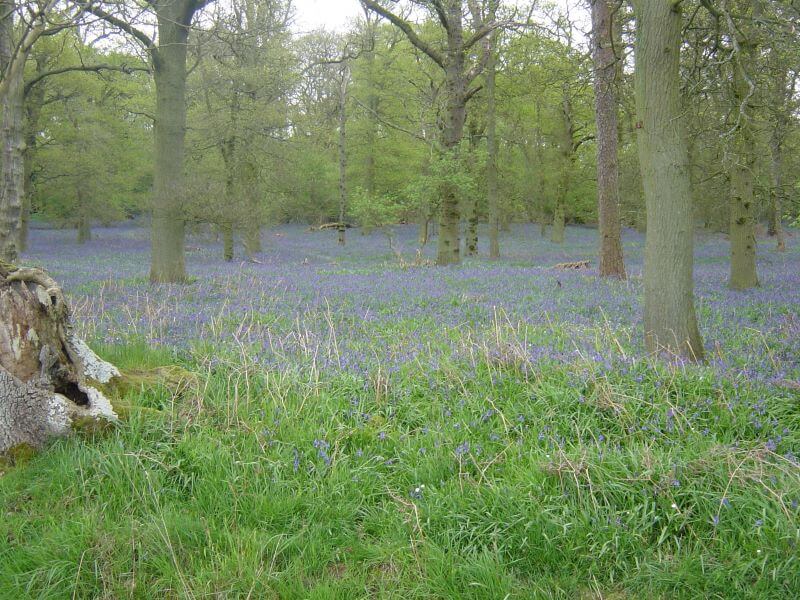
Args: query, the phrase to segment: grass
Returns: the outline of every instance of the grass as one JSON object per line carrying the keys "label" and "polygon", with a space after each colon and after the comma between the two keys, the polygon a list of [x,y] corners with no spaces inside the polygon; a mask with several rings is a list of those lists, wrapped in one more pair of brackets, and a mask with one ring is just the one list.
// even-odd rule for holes
{"label": "grass", "polygon": [[[707,369],[682,370],[642,363],[625,373],[600,373],[587,364],[538,366],[535,372],[509,359],[488,357],[475,368],[459,363],[442,364],[436,371],[411,365],[390,375],[315,374],[259,369],[243,353],[221,356],[192,355],[184,365],[201,375],[199,390],[176,398],[165,391],[133,392],[127,400],[159,411],[136,412],[109,434],[60,440],[27,464],[0,477],[0,537],[0,598],[610,598],[790,598],[800,594],[797,542],[800,476],[788,450],[798,448],[798,393],[765,388],[722,380]],[[103,354],[128,369],[175,362],[176,355],[135,344],[102,348]]]}
{"label": "grass", "polygon": [[[503,235],[503,261],[471,260],[459,269],[399,269],[382,234],[352,235],[343,249],[330,236],[288,227],[265,235],[264,264],[221,264],[218,247],[199,238],[188,259],[195,279],[190,285],[149,287],[147,232],[130,228],[100,230],[91,243],[78,248],[58,232],[34,232],[29,259],[46,264],[70,294],[77,328],[100,354],[129,372],[176,364],[196,374],[196,383],[177,396],[164,387],[129,390],[119,404],[126,418],[114,429],[65,438],[0,476],[0,600],[81,598],[282,599],[773,598],[800,598],[800,405],[798,348],[800,248],[794,239],[780,256],[760,244],[759,289],[733,293],[725,287],[727,242],[716,235],[699,239],[696,271],[697,305],[710,365],[701,367],[654,364],[641,359],[641,236],[626,232],[627,282],[600,282],[593,272],[562,273],[548,266],[594,255],[597,237],[589,230],[569,228],[570,244],[555,247],[528,226]],[[414,227],[397,229],[402,247],[413,250]]]}

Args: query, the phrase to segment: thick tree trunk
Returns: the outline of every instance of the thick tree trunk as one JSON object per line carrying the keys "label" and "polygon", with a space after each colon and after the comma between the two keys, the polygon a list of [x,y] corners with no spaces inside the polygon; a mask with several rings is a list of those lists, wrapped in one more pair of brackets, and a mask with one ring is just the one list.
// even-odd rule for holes
{"label": "thick tree trunk", "polygon": [[18,235],[24,187],[24,152],[25,148],[23,124],[24,108],[24,89],[22,60],[15,60],[6,73],[6,92],[2,99],[2,130],[0,134],[2,138],[2,176],[0,184],[0,258],[13,263],[18,257]]}
{"label": "thick tree trunk", "polygon": [[[446,99],[446,121],[443,133],[443,151],[448,155],[448,159],[455,159],[458,155],[458,148],[463,136],[466,114],[466,105],[465,56],[463,50],[463,24],[462,7],[460,2],[450,2],[447,7],[448,27],[448,45],[445,77]],[[460,263],[460,211],[458,190],[447,183],[442,191],[436,265],[443,266]]]}
{"label": "thick tree trunk", "polygon": [[729,286],[736,290],[748,289],[759,285],[756,268],[755,201],[753,189],[754,170],[756,165],[755,146],[755,137],[753,133],[753,92],[748,81],[754,64],[755,45],[752,40],[740,39],[739,44],[740,50],[734,59],[733,96],[734,100],[732,108],[737,121],[730,171],[731,194],[730,199],[730,239],[731,249]]}
{"label": "thick tree trunk", "polygon": [[636,57],[635,76],[639,159],[646,202],[647,220],[644,277],[644,324],[646,345],[649,352],[676,356],[690,360],[702,360],[704,351],[696,319],[693,298],[693,216],[688,167],[688,153],[683,119],[684,113],[679,94],[680,88],[679,66],[681,37],[681,10],[668,0],[635,0],[636,22]]}
{"label": "thick tree trunk", "polygon": [[618,163],[618,131],[616,85],[617,63],[612,42],[611,0],[590,0],[592,4],[592,18],[595,106],[597,136],[597,171],[600,250],[599,271],[600,276],[624,279],[626,275],[623,258],[619,212]]}
{"label": "thick tree trunk", "polygon": [[185,217],[184,213],[185,187],[184,161],[186,117],[187,41],[191,22],[196,4],[193,0],[177,0],[172,2],[158,2],[156,6],[159,38],[159,48],[153,51],[153,60],[156,100],[154,191],[151,243],[152,250],[150,280],[154,283],[182,282],[186,280],[185,257]]}
{"label": "thick tree trunk", "polygon": [[497,34],[493,33],[492,37],[489,61],[486,68],[487,118],[487,198],[489,217],[489,259],[500,259],[499,234],[498,180],[497,156],[498,152],[498,142],[496,132],[496,103],[495,98],[496,84],[496,54],[495,50]]}
{"label": "thick tree trunk", "polygon": [[68,433],[74,420],[87,419],[112,421],[117,418],[110,403],[92,384],[106,384],[120,373],[116,368],[100,359],[70,331],[69,312],[60,289],[46,273],[37,269],[18,269],[7,263],[0,262],[0,454],[22,445],[39,447],[52,436]]}

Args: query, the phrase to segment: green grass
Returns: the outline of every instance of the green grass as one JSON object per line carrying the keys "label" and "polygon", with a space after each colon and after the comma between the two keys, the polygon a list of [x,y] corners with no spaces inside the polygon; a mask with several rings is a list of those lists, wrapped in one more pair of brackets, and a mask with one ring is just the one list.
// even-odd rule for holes
{"label": "green grass", "polygon": [[[496,361],[473,369],[448,363],[430,374],[412,366],[386,379],[260,371],[238,355],[215,363],[197,355],[185,365],[200,375],[199,391],[176,399],[165,391],[132,393],[128,401],[160,411],[131,411],[129,419],[107,434],[58,440],[29,462],[0,476],[0,598],[347,598],[791,598],[800,596],[798,509],[800,474],[783,453],[799,446],[800,417],[797,392],[768,390],[719,381],[706,368],[682,372],[643,364],[625,374],[599,376],[582,367],[545,367],[533,374]],[[100,350],[124,368],[152,367],[178,360],[170,352],[150,352],[143,343]],[[780,434],[777,449],[764,442]]]}

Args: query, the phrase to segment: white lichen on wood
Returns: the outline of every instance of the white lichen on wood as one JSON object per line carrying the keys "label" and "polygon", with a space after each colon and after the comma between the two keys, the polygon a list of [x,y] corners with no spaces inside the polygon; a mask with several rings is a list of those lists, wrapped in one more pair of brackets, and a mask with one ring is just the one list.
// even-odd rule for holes
{"label": "white lichen on wood", "polygon": [[69,312],[62,292],[53,279],[40,269],[22,269],[0,262],[0,454],[21,444],[40,448],[50,437],[68,434],[76,421],[115,421],[117,417],[110,402],[98,388],[121,374],[116,367],[99,358],[84,341],[75,336],[70,327]]}

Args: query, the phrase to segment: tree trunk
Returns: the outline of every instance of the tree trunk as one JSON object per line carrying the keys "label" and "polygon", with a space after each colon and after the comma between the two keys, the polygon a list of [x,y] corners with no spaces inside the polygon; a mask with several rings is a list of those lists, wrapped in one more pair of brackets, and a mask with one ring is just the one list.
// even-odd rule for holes
{"label": "tree trunk", "polygon": [[421,248],[428,244],[429,234],[430,216],[426,213],[421,213],[418,228],[418,243]]}
{"label": "tree trunk", "polygon": [[755,63],[756,46],[754,40],[739,39],[739,50],[734,58],[733,97],[734,101],[732,108],[737,124],[734,135],[732,162],[730,170],[731,193],[730,200],[730,239],[731,249],[729,286],[736,290],[748,289],[759,285],[756,268],[755,204],[753,189],[754,170],[756,165],[755,146],[755,137],[753,133],[753,92],[748,81]]}
{"label": "tree trunk", "polygon": [[[770,138],[770,151],[771,157],[770,174],[771,178],[769,220],[769,234],[776,237],[776,250],[785,251],[785,235],[782,222],[782,208],[784,196],[783,175],[784,163],[783,148],[791,110],[787,101],[791,97],[786,69],[778,58],[772,61],[777,72],[773,82],[774,88],[772,113],[772,130]],[[777,56],[777,52],[773,48],[770,52],[770,57]]]}
{"label": "tree trunk", "polygon": [[[465,240],[465,255],[471,257],[479,256],[479,245],[480,202],[479,193],[475,193],[469,198]],[[467,126],[469,139],[469,168],[474,174],[478,169],[478,153],[480,144],[485,128],[486,127],[473,117],[468,120]]]}
{"label": "tree trunk", "polygon": [[6,75],[6,92],[2,99],[2,158],[2,178],[0,190],[0,258],[9,262],[16,261],[18,254],[18,235],[24,186],[24,152],[25,148],[23,124],[24,106],[24,88],[23,75],[24,61],[16,60],[8,67]]}
{"label": "tree trunk", "polygon": [[496,102],[495,97],[496,83],[496,45],[497,33],[493,33],[491,43],[489,59],[486,69],[487,119],[487,197],[489,216],[489,258],[495,260],[500,258],[499,235],[498,180],[497,160],[498,144],[496,132]]}
{"label": "tree trunk", "polygon": [[185,257],[185,217],[184,213],[185,187],[184,161],[186,118],[186,83],[187,75],[186,62],[189,28],[196,6],[194,0],[157,1],[156,6],[158,26],[159,46],[152,52],[156,98],[154,193],[151,244],[152,250],[150,280],[154,283],[182,282],[186,280]]}
{"label": "tree trunk", "polygon": [[226,262],[232,262],[235,257],[235,244],[233,223],[230,219],[224,218],[221,226],[223,242],[223,260]]}
{"label": "tree trunk", "polygon": [[635,76],[639,159],[645,195],[647,218],[644,277],[644,323],[646,347],[652,353],[675,356],[690,360],[702,360],[704,351],[697,323],[693,300],[693,220],[683,106],[681,107],[679,66],[681,37],[681,10],[669,0],[635,0],[636,22],[636,45]]}
{"label": "tree trunk", "polygon": [[8,263],[0,263],[0,454],[22,446],[40,447],[52,436],[68,433],[74,421],[86,419],[112,421],[117,419],[109,401],[94,386],[94,382],[104,384],[120,374],[115,367],[101,360],[70,331],[69,312],[60,289],[46,273],[37,269],[18,269]]}
{"label": "tree trunk", "polygon": [[92,235],[91,230],[91,216],[82,187],[83,183],[78,180],[77,185],[78,234],[77,241],[80,244],[84,244],[91,240]]}
{"label": "tree trunk", "polygon": [[561,132],[559,136],[559,152],[561,163],[560,179],[556,193],[551,234],[551,241],[555,243],[563,243],[565,238],[566,200],[569,190],[573,165],[574,147],[574,130],[571,100],[569,96],[569,89],[566,81],[562,88]]}
{"label": "tree trunk", "polygon": [[597,157],[598,212],[600,245],[599,274],[604,277],[626,278],[623,256],[619,212],[618,163],[618,133],[616,86],[617,63],[612,42],[611,0],[590,0],[592,4],[593,51]]}
{"label": "tree trunk", "polygon": [[[245,253],[250,260],[254,259],[257,255],[262,253],[261,226],[262,228],[262,209],[259,195],[255,193],[252,187],[247,192],[246,196],[247,206],[247,219],[244,229],[244,239]],[[256,176],[255,172],[256,170],[254,165],[248,164],[247,172],[249,177],[255,180]]]}
{"label": "tree trunk", "polygon": [[341,80],[339,94],[339,124],[338,147],[339,169],[339,201],[338,236],[338,244],[342,246],[346,245],[346,231],[345,218],[347,202],[347,169],[346,136],[347,115],[346,110],[348,80],[350,75],[348,67],[344,67],[341,71]]}
{"label": "tree trunk", "polygon": [[[456,160],[458,156],[458,148],[463,136],[464,126],[466,119],[466,84],[464,70],[465,63],[463,34],[462,9],[461,2],[450,2],[447,7],[447,11],[449,26],[447,32],[448,42],[447,59],[445,73],[446,103],[446,121],[443,133],[443,150],[447,155],[448,160]],[[460,263],[460,212],[458,191],[453,185],[445,184],[442,191],[436,265],[443,266]]]}

